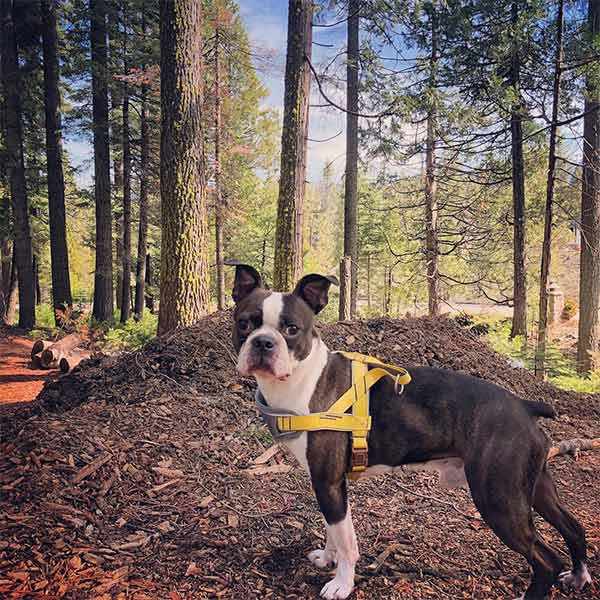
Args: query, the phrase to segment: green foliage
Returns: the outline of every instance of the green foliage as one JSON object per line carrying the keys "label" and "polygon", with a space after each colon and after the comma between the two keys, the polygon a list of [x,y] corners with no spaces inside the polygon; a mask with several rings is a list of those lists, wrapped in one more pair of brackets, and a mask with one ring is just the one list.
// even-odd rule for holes
{"label": "green foliage", "polygon": [[565,301],[562,313],[561,318],[565,320],[569,320],[576,314],[577,310],[577,303],[574,299],[567,298]]}
{"label": "green foliage", "polygon": [[140,348],[156,336],[158,316],[145,310],[143,317],[139,322],[132,319],[123,324],[120,323],[108,328],[104,336],[105,345],[107,350],[135,350]]}
{"label": "green foliage", "polygon": [[[582,377],[577,374],[575,361],[567,356],[558,348],[552,344],[548,344],[546,350],[546,358],[545,362],[548,374],[548,380],[554,385],[562,389],[585,393],[600,393],[600,371],[593,372],[589,378]],[[487,323],[490,328],[486,339],[495,351],[523,364],[526,369],[533,371],[534,367],[535,349],[534,345],[525,343],[522,337],[510,338],[511,320],[477,316],[473,320],[478,323]]]}

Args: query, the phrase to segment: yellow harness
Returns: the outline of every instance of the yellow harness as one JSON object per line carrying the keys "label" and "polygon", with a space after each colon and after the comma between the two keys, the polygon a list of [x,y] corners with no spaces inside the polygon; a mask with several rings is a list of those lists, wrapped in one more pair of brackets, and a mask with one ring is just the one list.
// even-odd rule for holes
{"label": "yellow harness", "polygon": [[[352,456],[348,477],[352,479],[358,478],[368,465],[368,453],[367,436],[371,426],[371,417],[369,411],[370,388],[385,376],[393,377],[396,386],[404,386],[412,380],[406,369],[394,365],[386,364],[375,358],[355,352],[335,352],[352,362],[352,385],[327,411],[302,415],[277,415],[277,427],[281,432],[330,430],[351,432],[352,436]],[[375,366],[369,370],[369,365]],[[351,408],[351,413],[345,412]]]}

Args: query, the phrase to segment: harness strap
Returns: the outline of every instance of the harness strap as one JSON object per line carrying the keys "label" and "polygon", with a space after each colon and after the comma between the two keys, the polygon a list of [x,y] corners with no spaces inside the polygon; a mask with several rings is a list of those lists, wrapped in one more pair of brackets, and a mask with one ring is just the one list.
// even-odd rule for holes
{"label": "harness strap", "polygon": [[[412,378],[404,368],[384,363],[375,358],[354,352],[336,352],[352,362],[352,385],[327,411],[305,415],[277,415],[277,427],[281,432],[326,430],[351,432],[352,448],[351,466],[348,477],[357,478],[366,469],[368,462],[368,450],[367,437],[372,422],[369,410],[370,388],[385,376],[393,377],[396,383],[403,386],[409,383]],[[374,367],[369,370],[369,364]],[[352,413],[347,412],[351,407]]]}

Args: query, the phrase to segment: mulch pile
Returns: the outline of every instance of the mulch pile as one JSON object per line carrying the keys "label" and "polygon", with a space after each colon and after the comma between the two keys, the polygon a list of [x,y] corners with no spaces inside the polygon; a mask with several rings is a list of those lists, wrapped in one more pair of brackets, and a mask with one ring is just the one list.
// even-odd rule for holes
{"label": "mulch pile", "polygon": [[[230,313],[216,313],[188,329],[154,340],[139,352],[90,359],[56,382],[48,383],[32,406],[5,407],[0,415],[0,597],[93,599],[314,598],[331,575],[315,569],[304,556],[323,542],[322,522],[306,476],[282,450],[275,448],[253,410],[253,381],[237,376],[230,339]],[[458,598],[501,599],[519,596],[529,575],[526,562],[499,542],[479,518],[466,491],[438,489],[431,473],[379,477],[350,484],[350,497],[361,550],[355,598]],[[540,422],[555,440],[600,436],[600,398],[561,391],[536,380],[530,372],[513,368],[472,332],[447,319],[377,320],[321,326],[322,334],[330,348],[360,350],[397,364],[428,364],[460,370],[497,382],[524,397],[550,401],[561,414],[558,420]],[[591,575],[600,576],[600,453],[587,453],[576,461],[564,456],[552,462],[552,470],[566,504],[578,515],[588,530]],[[598,598],[598,586],[577,595],[556,591],[555,598]],[[540,520],[540,529],[562,552],[565,544]]]}

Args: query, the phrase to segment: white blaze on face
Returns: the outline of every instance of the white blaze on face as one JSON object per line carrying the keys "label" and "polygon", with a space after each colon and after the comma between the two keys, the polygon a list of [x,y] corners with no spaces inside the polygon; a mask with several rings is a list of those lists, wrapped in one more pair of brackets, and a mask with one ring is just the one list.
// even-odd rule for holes
{"label": "white blaze on face", "polygon": [[253,354],[252,341],[258,336],[268,336],[274,344],[274,349],[267,358],[272,376],[279,379],[288,377],[291,373],[293,365],[286,342],[279,330],[280,320],[284,305],[282,293],[273,292],[263,300],[262,310],[263,324],[247,338],[240,351],[238,358],[238,371],[243,375],[254,374],[254,366],[255,358]]}

